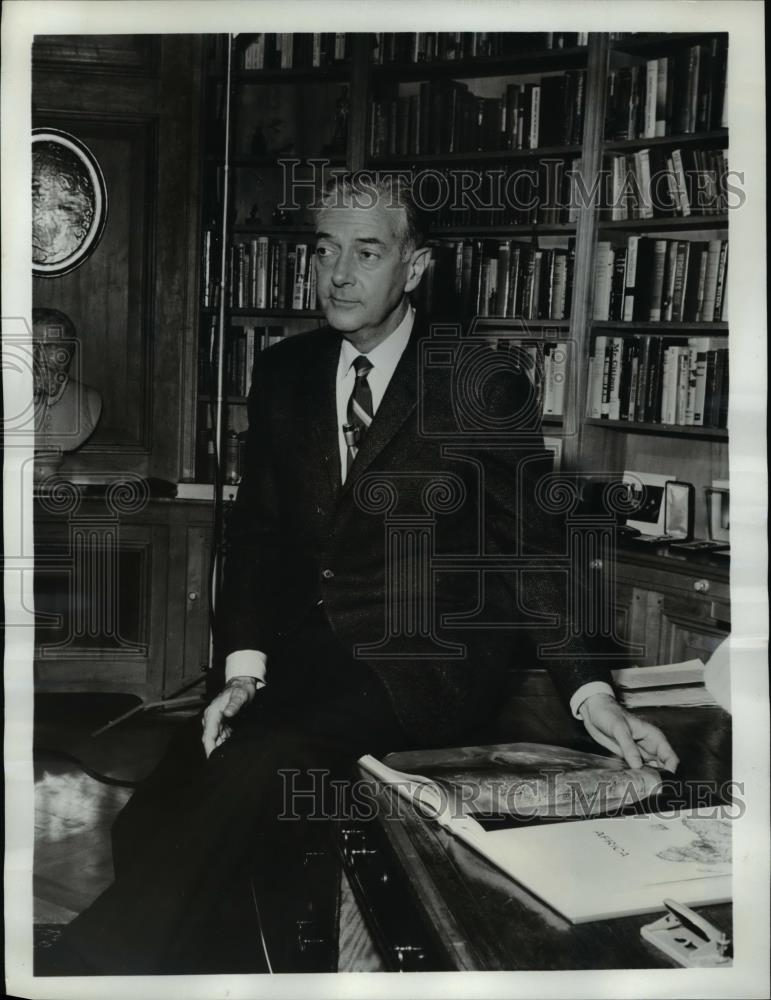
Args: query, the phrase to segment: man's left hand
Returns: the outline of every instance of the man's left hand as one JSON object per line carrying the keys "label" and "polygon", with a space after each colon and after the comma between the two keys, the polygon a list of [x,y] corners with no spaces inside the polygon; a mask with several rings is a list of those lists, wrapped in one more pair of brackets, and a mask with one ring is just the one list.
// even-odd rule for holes
{"label": "man's left hand", "polygon": [[679,760],[663,732],[653,725],[626,711],[610,694],[596,694],[587,698],[578,709],[585,727],[594,740],[607,749],[624,758],[630,767],[635,768],[648,764],[674,772],[678,766]]}

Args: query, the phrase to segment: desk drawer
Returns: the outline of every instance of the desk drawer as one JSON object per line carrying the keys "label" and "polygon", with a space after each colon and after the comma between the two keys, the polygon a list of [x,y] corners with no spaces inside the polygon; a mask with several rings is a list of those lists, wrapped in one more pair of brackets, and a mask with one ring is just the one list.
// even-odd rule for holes
{"label": "desk drawer", "polygon": [[346,820],[336,828],[335,837],[338,850],[351,886],[368,928],[389,971],[446,971],[452,967],[441,959],[430,932],[421,920],[405,883],[404,875],[395,860],[382,828],[375,822],[368,823]]}

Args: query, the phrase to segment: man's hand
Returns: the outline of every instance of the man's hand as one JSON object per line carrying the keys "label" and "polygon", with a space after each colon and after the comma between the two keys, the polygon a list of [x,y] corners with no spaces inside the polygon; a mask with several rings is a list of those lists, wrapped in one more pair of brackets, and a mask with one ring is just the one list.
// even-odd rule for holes
{"label": "man's hand", "polygon": [[648,764],[674,772],[678,766],[679,760],[664,734],[655,726],[628,712],[609,694],[596,694],[587,698],[578,709],[586,729],[596,742],[625,759],[628,765],[633,768]]}
{"label": "man's hand", "polygon": [[253,700],[258,686],[256,678],[248,676],[240,676],[231,679],[205,710],[202,721],[203,729],[202,740],[207,759],[213,751],[230,737],[232,730],[227,720],[235,716],[242,708]]}

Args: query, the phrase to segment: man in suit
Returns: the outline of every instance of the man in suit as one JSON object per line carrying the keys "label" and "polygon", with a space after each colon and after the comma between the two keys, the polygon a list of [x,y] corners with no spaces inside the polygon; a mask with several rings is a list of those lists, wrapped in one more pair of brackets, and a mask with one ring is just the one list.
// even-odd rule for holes
{"label": "man in suit", "polygon": [[[238,937],[254,933],[247,916],[225,912],[248,882],[248,864],[256,860],[268,894],[292,876],[279,862],[302,850],[307,825],[287,817],[326,809],[331,780],[347,776],[360,754],[452,744],[495,713],[508,667],[571,634],[571,645],[545,659],[561,694],[595,739],[636,766],[650,760],[674,771],[678,760],[661,731],[621,709],[580,628],[566,628],[565,591],[548,565],[555,545],[549,518],[537,499],[538,480],[548,466],[533,412],[533,389],[527,376],[488,351],[467,353],[460,342],[432,356],[429,332],[409,302],[431,258],[422,217],[406,184],[350,176],[332,184],[317,215],[317,292],[329,326],[279,343],[257,359],[249,404],[250,427],[245,470],[229,528],[224,591],[220,602],[226,683],[203,714],[202,753],[186,745],[185,768],[165,762],[119,817],[114,830],[115,884],[69,926],[66,945],[94,972],[248,971],[256,950]],[[488,571],[479,561],[491,557],[529,560],[527,571]],[[468,417],[468,404],[482,410],[481,424]],[[224,958],[222,937],[239,944]],[[488,428],[508,430],[491,444]]]}

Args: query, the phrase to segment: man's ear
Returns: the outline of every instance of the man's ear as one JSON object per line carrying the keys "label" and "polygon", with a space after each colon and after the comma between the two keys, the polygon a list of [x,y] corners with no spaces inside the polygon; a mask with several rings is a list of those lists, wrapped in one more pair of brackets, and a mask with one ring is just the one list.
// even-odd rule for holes
{"label": "man's ear", "polygon": [[405,287],[405,292],[409,292],[417,287],[430,261],[432,252],[431,247],[426,246],[412,252],[410,261],[407,281]]}

